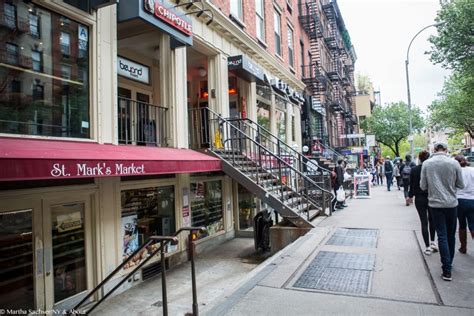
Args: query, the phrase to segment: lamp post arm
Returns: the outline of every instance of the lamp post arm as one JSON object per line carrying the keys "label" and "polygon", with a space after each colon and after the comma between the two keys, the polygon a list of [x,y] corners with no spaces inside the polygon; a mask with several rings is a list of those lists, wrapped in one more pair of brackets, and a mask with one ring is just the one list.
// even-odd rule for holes
{"label": "lamp post arm", "polygon": [[410,148],[410,153],[413,157],[413,150],[414,152],[413,143],[413,132],[412,123],[411,102],[411,95],[410,91],[409,74],[409,52],[412,44],[416,37],[422,32],[429,27],[438,26],[445,23],[443,22],[440,23],[436,23],[426,26],[420,30],[414,35],[409,44],[407,50],[405,63],[407,91],[407,96],[409,115],[409,128],[410,134],[409,138]]}

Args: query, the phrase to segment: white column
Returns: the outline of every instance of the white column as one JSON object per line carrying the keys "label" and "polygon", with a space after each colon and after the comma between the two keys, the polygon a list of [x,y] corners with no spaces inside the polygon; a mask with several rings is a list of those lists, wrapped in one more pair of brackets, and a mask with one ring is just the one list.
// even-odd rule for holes
{"label": "white column", "polygon": [[286,143],[290,146],[294,145],[293,144],[292,135],[292,131],[293,111],[293,107],[292,103],[288,102],[286,102],[286,119],[287,117],[286,124]]}
{"label": "white column", "polygon": [[170,40],[169,36],[163,34],[160,39],[160,46],[159,50],[160,56],[160,99],[162,105],[168,107],[169,129],[169,136],[168,143],[170,147],[181,148],[188,148],[188,122],[187,99],[187,87],[186,48],[182,47],[172,50],[170,47]]}
{"label": "white column", "polygon": [[[228,74],[227,57],[223,54],[218,54],[209,58],[208,81],[209,97],[209,107],[213,110],[225,117],[229,117],[229,107],[228,84]],[[213,97],[212,90],[215,94],[215,97]]]}
{"label": "white column", "polygon": [[247,97],[247,114],[248,118],[256,122],[257,122],[257,105],[256,92],[257,94],[256,87],[256,82],[250,82]]}
{"label": "white column", "polygon": [[295,128],[295,133],[296,133],[295,137],[296,143],[298,146],[298,151],[301,152],[302,152],[302,142],[301,115],[300,105],[298,106],[294,106],[294,110]]}
{"label": "white column", "polygon": [[92,82],[97,82],[97,88],[91,99],[92,101],[92,111],[90,121],[91,134],[97,139],[99,143],[109,143],[118,144],[117,93],[117,27],[116,6],[107,6],[97,11],[97,35],[96,33],[97,53],[93,52],[92,63],[97,71],[92,74]]}

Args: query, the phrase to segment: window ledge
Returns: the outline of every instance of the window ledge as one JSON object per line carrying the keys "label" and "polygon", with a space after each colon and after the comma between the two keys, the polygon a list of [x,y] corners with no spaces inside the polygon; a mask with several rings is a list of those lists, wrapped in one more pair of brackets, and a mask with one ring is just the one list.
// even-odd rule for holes
{"label": "window ledge", "polygon": [[284,60],[282,56],[281,56],[277,53],[275,53],[275,56],[284,63]]}
{"label": "window ledge", "polygon": [[296,72],[293,66],[290,65],[289,67],[290,71],[294,74],[296,74]]}
{"label": "window ledge", "polygon": [[257,42],[266,49],[267,47],[268,49],[268,44],[263,40],[261,40],[261,39],[257,37]]}
{"label": "window ledge", "polygon": [[247,27],[245,23],[238,17],[232,14],[230,14],[229,17],[232,21],[236,23],[240,28],[245,28]]}

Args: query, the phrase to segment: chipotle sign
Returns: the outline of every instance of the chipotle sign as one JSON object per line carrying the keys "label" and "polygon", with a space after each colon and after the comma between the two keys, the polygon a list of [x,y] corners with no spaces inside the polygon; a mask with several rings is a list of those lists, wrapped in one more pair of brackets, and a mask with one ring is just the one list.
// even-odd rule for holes
{"label": "chipotle sign", "polygon": [[192,24],[186,21],[178,14],[173,11],[171,7],[167,7],[163,1],[157,0],[143,0],[144,4],[144,9],[151,14],[183,33],[189,36],[192,36]]}

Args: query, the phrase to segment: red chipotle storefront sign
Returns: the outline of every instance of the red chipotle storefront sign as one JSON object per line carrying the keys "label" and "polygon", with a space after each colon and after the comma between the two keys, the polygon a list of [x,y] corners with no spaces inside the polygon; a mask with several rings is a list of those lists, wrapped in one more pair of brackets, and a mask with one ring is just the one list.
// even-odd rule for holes
{"label": "red chipotle storefront sign", "polygon": [[148,12],[169,25],[183,33],[189,36],[192,36],[192,25],[179,16],[179,14],[173,12],[171,7],[167,7],[164,2],[157,0],[143,0],[144,5],[144,9]]}

